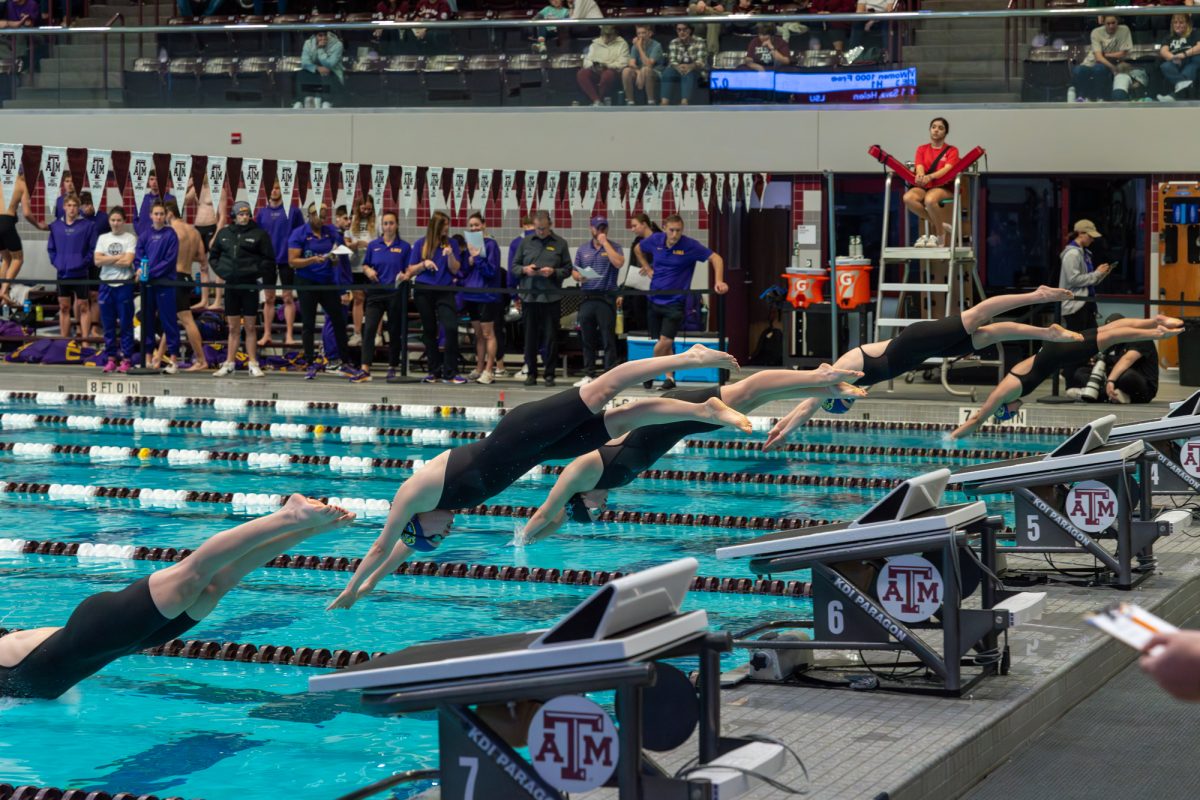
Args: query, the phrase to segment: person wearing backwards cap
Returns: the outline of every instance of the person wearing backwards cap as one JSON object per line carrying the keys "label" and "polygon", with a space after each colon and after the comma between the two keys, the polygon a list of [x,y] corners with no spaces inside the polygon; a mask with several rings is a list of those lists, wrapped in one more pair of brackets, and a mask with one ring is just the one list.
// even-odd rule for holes
{"label": "person wearing backwards cap", "polygon": [[614,297],[618,274],[626,262],[621,247],[608,239],[608,220],[599,214],[590,220],[591,240],[576,249],[572,276],[580,285],[583,295],[577,319],[581,334],[585,376],[577,385],[584,385],[596,377],[595,368],[597,345],[602,344],[604,355],[604,371],[611,369],[616,364],[617,348]]}
{"label": "person wearing backwards cap", "polygon": [[1072,292],[1075,298],[1062,304],[1063,325],[1069,330],[1080,332],[1097,327],[1097,306],[1095,300],[1095,286],[1111,273],[1113,265],[1108,263],[1094,266],[1089,248],[1094,241],[1102,236],[1091,220],[1081,219],[1075,225],[1067,243],[1060,256],[1061,262],[1059,286]]}

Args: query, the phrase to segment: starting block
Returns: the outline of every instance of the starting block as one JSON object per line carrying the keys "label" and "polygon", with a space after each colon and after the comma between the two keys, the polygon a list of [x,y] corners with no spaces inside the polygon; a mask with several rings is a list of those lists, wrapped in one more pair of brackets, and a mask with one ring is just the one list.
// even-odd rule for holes
{"label": "starting block", "polygon": [[[1080,585],[1102,585],[1129,590],[1154,571],[1152,546],[1160,536],[1170,534],[1179,522],[1169,512],[1156,519],[1134,519],[1133,513],[1140,496],[1132,477],[1148,448],[1140,438],[1113,443],[1109,440],[1116,417],[1110,414],[1083,427],[1049,454],[963,468],[950,479],[970,495],[1011,494],[1015,505],[1015,546],[1002,548],[1002,553],[1090,555],[1097,563],[1097,568],[1060,569],[1050,564],[1047,569],[1005,569],[1008,577],[1040,582],[1060,572]],[[1115,552],[1101,545],[1100,539],[1115,539]],[[1143,507],[1143,517],[1151,512]]]}
{"label": "starting block", "polygon": [[[621,800],[712,800],[736,797],[785,767],[786,748],[766,741],[720,737],[720,653],[732,649],[729,635],[710,633],[705,611],[681,612],[680,607],[699,564],[690,557],[619,578],[599,588],[551,629],[420,644],[309,681],[309,691],[356,690],[369,710],[382,716],[435,710],[438,722],[440,798],[453,800],[558,800],[602,786],[618,786]],[[698,766],[675,777],[658,767],[644,751],[667,751],[682,745],[698,727]],[[497,709],[537,708],[525,729],[489,721]],[[698,655],[700,666],[697,686],[673,667],[659,660]],[[606,711],[581,694],[615,689],[617,726]],[[348,796],[358,798],[400,784],[403,774]],[[516,750],[528,739],[528,759]]]}
{"label": "starting block", "polygon": [[[759,680],[768,665],[776,669],[769,679],[858,688],[883,688],[959,696],[988,675],[1007,673],[1008,647],[999,647],[998,634],[1019,623],[1038,617],[1045,597],[1042,593],[1004,593],[986,575],[1001,519],[988,516],[984,501],[942,507],[940,503],[952,473],[944,468],[904,482],[856,520],[811,528],[802,533],[786,532],[772,534],[717,550],[718,559],[749,558],[752,572],[767,576],[804,568],[812,569],[813,620],[769,622],[735,634],[734,646],[753,650],[751,680]],[[918,661],[901,666],[908,675],[897,677],[891,663],[867,665],[863,661],[821,665],[820,670],[840,674],[841,681],[820,680],[809,655],[817,650],[908,652]],[[779,630],[813,629],[813,639],[779,635]],[[984,540],[982,568],[970,547],[974,539]],[[980,588],[980,608],[966,608],[962,603]],[[966,678],[962,668],[978,668],[978,673]],[[917,633],[932,630],[928,640]]]}
{"label": "starting block", "polygon": [[1142,492],[1142,516],[1149,514],[1153,495],[1200,494],[1200,390],[1174,407],[1162,418],[1114,427],[1109,436],[1109,443],[1143,440],[1148,446],[1139,476]]}

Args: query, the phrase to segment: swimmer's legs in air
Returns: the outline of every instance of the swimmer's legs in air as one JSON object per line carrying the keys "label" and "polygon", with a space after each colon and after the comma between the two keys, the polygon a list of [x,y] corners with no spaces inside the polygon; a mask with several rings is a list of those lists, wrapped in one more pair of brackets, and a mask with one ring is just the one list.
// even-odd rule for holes
{"label": "swimmer's legs in air", "polygon": [[593,413],[598,413],[622,391],[652,378],[663,372],[710,367],[735,370],[740,369],[736,360],[732,355],[697,344],[683,353],[625,362],[604,373],[599,377],[580,388],[580,397]]}
{"label": "swimmer's legs in air", "polygon": [[964,329],[970,334],[974,334],[979,328],[988,323],[994,318],[1008,312],[1025,306],[1049,302],[1061,302],[1069,300],[1073,297],[1071,291],[1043,285],[1031,292],[993,296],[979,302],[962,312],[961,316]]}

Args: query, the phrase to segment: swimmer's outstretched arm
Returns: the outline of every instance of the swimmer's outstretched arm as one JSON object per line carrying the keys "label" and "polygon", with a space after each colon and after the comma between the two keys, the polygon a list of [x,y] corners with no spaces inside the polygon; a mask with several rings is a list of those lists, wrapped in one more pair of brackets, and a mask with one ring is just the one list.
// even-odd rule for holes
{"label": "swimmer's outstretched arm", "polygon": [[779,420],[771,430],[763,447],[764,451],[773,450],[784,442],[792,431],[808,422],[816,413],[820,407],[821,401],[815,397],[803,401],[799,404],[787,415]]}
{"label": "swimmer's outstretched arm", "polygon": [[1021,387],[1020,380],[1009,372],[989,395],[986,401],[968,420],[953,431],[951,435],[951,439],[959,439],[976,431],[986,420],[991,418],[999,407],[1004,403],[1015,401],[1020,397]]}
{"label": "swimmer's outstretched arm", "polygon": [[564,468],[543,504],[534,512],[524,526],[523,535],[526,544],[535,543],[553,534],[565,522],[565,507],[567,502],[574,494],[594,490],[603,472],[603,461],[598,450],[577,458]]}
{"label": "swimmer's outstretched arm", "polygon": [[[372,588],[387,573],[380,572],[396,557],[400,558],[391,569],[407,558],[411,551],[400,542],[400,537],[409,521],[417,514],[434,510],[442,494],[448,451],[444,452],[404,482],[398,489],[393,499],[388,517],[383,530],[369,549],[343,591],[325,609],[349,608]],[[370,578],[375,579],[364,592],[363,587]],[[397,553],[396,544],[400,544],[405,552]]]}

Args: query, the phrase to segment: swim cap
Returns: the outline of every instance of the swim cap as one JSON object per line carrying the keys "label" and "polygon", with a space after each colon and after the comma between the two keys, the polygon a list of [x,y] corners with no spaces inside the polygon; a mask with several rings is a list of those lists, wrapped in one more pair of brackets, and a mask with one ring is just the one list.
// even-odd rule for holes
{"label": "swim cap", "polygon": [[849,411],[852,407],[855,401],[854,399],[844,398],[827,398],[822,403],[822,408],[829,413],[839,414],[843,414]]}
{"label": "swim cap", "polygon": [[595,522],[599,517],[602,511],[598,508],[590,508],[584,501],[582,493],[575,493],[567,502],[567,514],[574,522],[589,523]]}
{"label": "swim cap", "polygon": [[1000,405],[994,414],[994,419],[999,422],[1007,421],[1017,416],[1018,409],[1010,409],[1008,402]]}
{"label": "swim cap", "polygon": [[417,516],[414,516],[405,527],[401,535],[401,541],[407,546],[417,551],[428,552],[435,550],[445,540],[443,535],[426,536]]}

